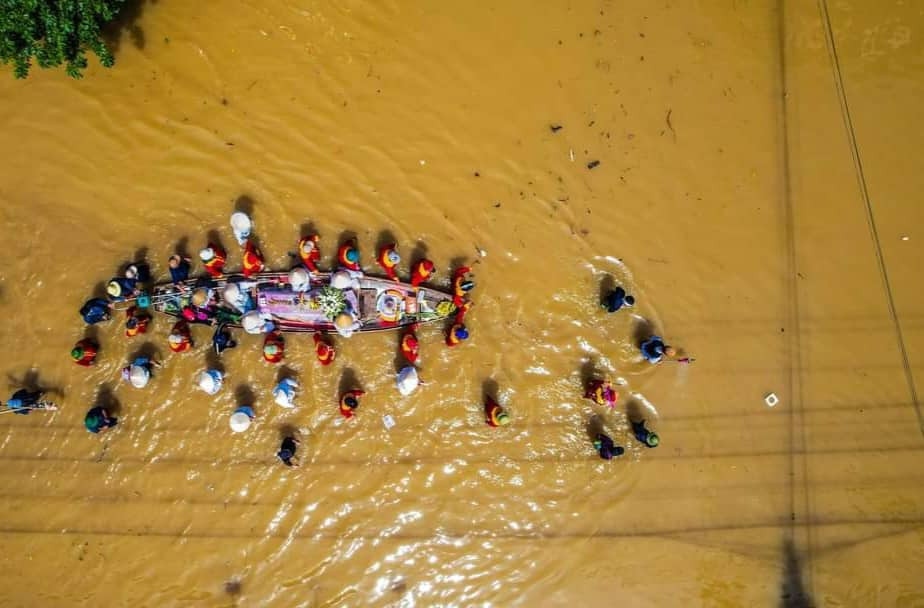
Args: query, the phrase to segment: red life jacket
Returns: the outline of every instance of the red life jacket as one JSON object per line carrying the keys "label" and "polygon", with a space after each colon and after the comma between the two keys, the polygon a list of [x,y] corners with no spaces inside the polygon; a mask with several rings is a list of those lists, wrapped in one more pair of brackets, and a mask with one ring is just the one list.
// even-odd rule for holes
{"label": "red life jacket", "polygon": [[224,267],[226,263],[226,252],[216,244],[208,243],[207,247],[213,250],[214,256],[212,259],[204,263],[207,272],[214,278],[219,278],[222,276]]}
{"label": "red life jacket", "polygon": [[503,408],[492,399],[488,397],[485,402],[485,407],[486,423],[493,427],[499,427],[498,415],[504,411]]}
{"label": "red life jacket", "polygon": [[415,287],[428,280],[435,271],[435,267],[432,261],[425,259],[418,262],[415,266],[412,273],[411,284]]}
{"label": "red life jacket", "polygon": [[[284,351],[285,347],[284,340],[281,333],[275,331],[268,334],[265,338],[263,356],[266,361],[274,364],[279,363],[284,359]],[[266,353],[266,346],[274,345],[278,349],[276,353],[271,355]]]}
{"label": "red life jacket", "polygon": [[352,390],[346,392],[341,396],[339,404],[340,412],[345,418],[349,418],[353,417],[355,408],[351,408],[347,403],[347,399],[351,397],[355,398],[357,401],[356,407],[358,407],[358,402],[360,397],[365,394],[364,391],[358,390]]}
{"label": "red life jacket", "polygon": [[171,330],[171,335],[176,334],[180,335],[182,338],[181,342],[175,343],[168,340],[168,344],[171,351],[179,353],[189,351],[192,345],[191,338],[188,326],[185,321],[178,321]]}
{"label": "red life jacket", "polygon": [[262,272],[266,268],[260,251],[250,239],[246,243],[243,255],[243,267],[242,271],[245,277],[250,277],[255,274]]}
{"label": "red life jacket", "polygon": [[470,271],[470,267],[461,267],[455,271],[453,279],[453,302],[457,307],[461,307],[463,303],[463,299],[467,292],[461,287],[465,281],[465,275]]}
{"label": "red life jacket", "polygon": [[352,250],[356,250],[356,243],[355,239],[351,239],[339,246],[338,253],[338,261],[339,265],[347,269],[355,271],[361,270],[359,263],[350,261],[347,257],[347,253]]}
{"label": "red life jacket", "polygon": [[446,342],[447,346],[454,347],[460,344],[463,340],[462,338],[458,337],[457,332],[465,329],[463,325],[459,323],[455,323],[450,329],[447,335]]}
{"label": "red life jacket", "polygon": [[[320,260],[320,252],[317,245],[319,239],[318,235],[315,234],[300,238],[298,245],[298,255],[305,267],[312,272],[318,272],[317,264]],[[309,254],[305,255],[302,247],[309,242],[314,243],[314,247]]]}
{"label": "red life jacket", "polygon": [[414,333],[412,332],[407,332],[402,337],[400,346],[402,354],[409,363],[413,365],[417,360],[419,356],[419,343]]}
{"label": "red life jacket", "polygon": [[379,251],[377,259],[378,264],[382,267],[386,274],[390,279],[397,280],[398,278],[396,274],[396,265],[389,258],[389,253],[396,251],[397,247],[398,246],[394,243],[383,246]]}
{"label": "red life jacket", "polygon": [[325,366],[330,365],[334,360],[336,356],[336,352],[333,346],[320,336],[319,334],[315,333],[314,336],[314,340],[316,348],[316,355],[319,362]]}

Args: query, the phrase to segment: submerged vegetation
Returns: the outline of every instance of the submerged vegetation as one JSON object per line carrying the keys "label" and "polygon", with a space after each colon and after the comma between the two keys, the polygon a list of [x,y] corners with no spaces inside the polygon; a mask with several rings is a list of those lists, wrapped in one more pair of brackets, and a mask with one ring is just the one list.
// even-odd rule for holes
{"label": "submerged vegetation", "polygon": [[101,31],[102,27],[114,20],[125,0],[0,0],[0,60],[5,64],[12,64],[16,78],[24,78],[28,75],[33,59],[41,68],[49,68],[65,65],[66,74],[74,78],[80,78],[88,63],[87,51],[95,53],[103,66],[112,67],[115,58],[104,42]]}

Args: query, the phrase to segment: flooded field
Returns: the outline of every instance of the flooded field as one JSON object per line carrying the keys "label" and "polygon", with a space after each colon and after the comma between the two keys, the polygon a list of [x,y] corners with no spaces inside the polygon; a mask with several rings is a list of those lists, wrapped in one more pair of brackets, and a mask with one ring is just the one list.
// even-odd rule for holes
{"label": "flooded field", "polygon": [[[60,410],[0,417],[0,584],[3,606],[809,606],[924,606],[924,440],[917,390],[924,381],[924,332],[919,263],[924,245],[919,107],[924,85],[924,11],[911,2],[698,1],[682,3],[559,2],[445,6],[414,2],[210,2],[136,2],[119,26],[114,69],[91,67],[81,81],[36,69],[26,82],[0,74],[0,235],[7,247],[0,266],[0,368],[11,392],[30,382],[49,389]],[[308,336],[291,336],[285,362],[303,385],[296,410],[277,407],[270,393],[279,369],[262,361],[259,337],[240,334],[240,347],[222,355],[229,380],[214,398],[194,388],[210,352],[210,329],[195,327],[193,352],[173,355],[166,345],[171,319],[157,316],[144,336],[125,338],[123,318],[88,328],[75,311],[128,262],[145,259],[164,281],[171,253],[193,254],[217,236],[241,264],[227,218],[241,206],[249,210],[269,265],[288,270],[298,238],[309,228],[320,233],[324,267],[332,266],[340,239],[356,235],[366,270],[375,274],[375,247],[392,238],[400,244],[402,277],[411,259],[424,254],[438,265],[435,285],[446,288],[454,266],[471,265],[475,282],[467,343],[449,350],[439,324],[420,328],[422,389],[405,398],[394,389],[395,332],[339,339],[336,363],[321,368]],[[637,336],[655,330],[696,362],[649,365],[638,356]],[[119,370],[146,344],[165,362],[144,391],[119,380]],[[623,378],[617,408],[599,408],[582,397],[588,377]],[[83,414],[101,399],[118,412],[119,426],[102,436],[85,432]],[[354,419],[341,418],[336,401],[344,377],[354,377],[368,393]],[[597,303],[607,282],[622,284],[637,297],[636,307],[609,315]],[[611,462],[599,459],[587,434],[600,424],[627,452]],[[508,427],[487,427],[481,403],[485,390],[494,391],[513,417]],[[274,458],[282,433],[300,435],[302,467],[287,470]],[[87,334],[102,343],[98,366],[74,366],[69,348]],[[257,418],[247,433],[231,434],[227,417],[251,393]],[[662,439],[656,450],[635,441],[628,420],[643,417]]]}

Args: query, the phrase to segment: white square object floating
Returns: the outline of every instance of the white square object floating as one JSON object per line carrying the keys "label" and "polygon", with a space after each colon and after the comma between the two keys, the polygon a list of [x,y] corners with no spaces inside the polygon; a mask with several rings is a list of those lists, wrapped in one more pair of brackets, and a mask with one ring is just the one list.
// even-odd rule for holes
{"label": "white square object floating", "polygon": [[391,415],[387,414],[383,416],[383,423],[386,429],[389,430],[394,427],[396,423],[394,419]]}
{"label": "white square object floating", "polygon": [[765,403],[770,407],[775,407],[779,403],[779,399],[776,394],[771,392],[767,394],[764,398]]}

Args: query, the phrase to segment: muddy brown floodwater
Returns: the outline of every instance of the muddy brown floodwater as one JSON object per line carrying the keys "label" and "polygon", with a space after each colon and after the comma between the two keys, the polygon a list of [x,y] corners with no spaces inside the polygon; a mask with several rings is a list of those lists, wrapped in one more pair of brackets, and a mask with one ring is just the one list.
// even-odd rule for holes
{"label": "muddy brown floodwater", "polygon": [[[0,344],[7,391],[28,380],[56,390],[59,412],[0,417],[0,605],[50,608],[62,606],[924,606],[924,446],[918,400],[924,356],[920,262],[924,245],[921,103],[924,84],[924,15],[915,2],[855,0],[833,3],[756,1],[471,3],[158,0],[137,4],[120,32],[115,69],[91,67],[80,82],[36,69],[25,83],[0,76]],[[175,249],[196,252],[212,230],[230,245],[227,217],[241,201],[250,206],[267,260],[283,269],[304,224],[318,229],[327,265],[342,234],[356,233],[369,271],[377,242],[393,234],[407,258],[424,250],[437,263],[440,286],[457,263],[472,263],[477,284],[467,344],[447,350],[438,326],[421,330],[423,388],[405,399],[393,387],[396,335],[358,336],[344,343],[333,367],[319,367],[308,339],[291,338],[287,362],[305,387],[296,411],[276,407],[268,393],[278,371],[263,363],[253,336],[225,356],[228,386],[213,399],[192,388],[207,359],[208,330],[196,327],[194,352],[175,356],[165,347],[170,320],[157,317],[148,335],[128,341],[119,321],[86,329],[75,310],[125,263],[143,255],[161,278]],[[632,344],[645,322],[697,360],[694,364],[642,365]],[[118,369],[147,341],[166,362],[143,392],[118,381]],[[597,409],[581,398],[583,378],[594,372],[625,379],[617,409]],[[595,305],[606,276],[629,287],[639,300],[634,310],[607,315]],[[335,399],[342,376],[351,372],[369,393],[355,419],[340,418]],[[585,430],[594,415],[628,452],[609,463],[596,457]],[[100,437],[83,430],[84,411],[102,398],[118,409],[119,427]],[[485,426],[479,401],[492,382],[514,420],[508,428]],[[103,344],[99,366],[88,370],[72,364],[68,349],[90,330]],[[232,435],[227,417],[247,390],[254,393],[257,419],[247,434]],[[281,431],[299,432],[304,466],[289,471],[274,459]],[[627,414],[644,415],[662,438],[658,449],[644,449],[627,430]],[[772,390],[781,402],[769,409],[762,398]]]}

